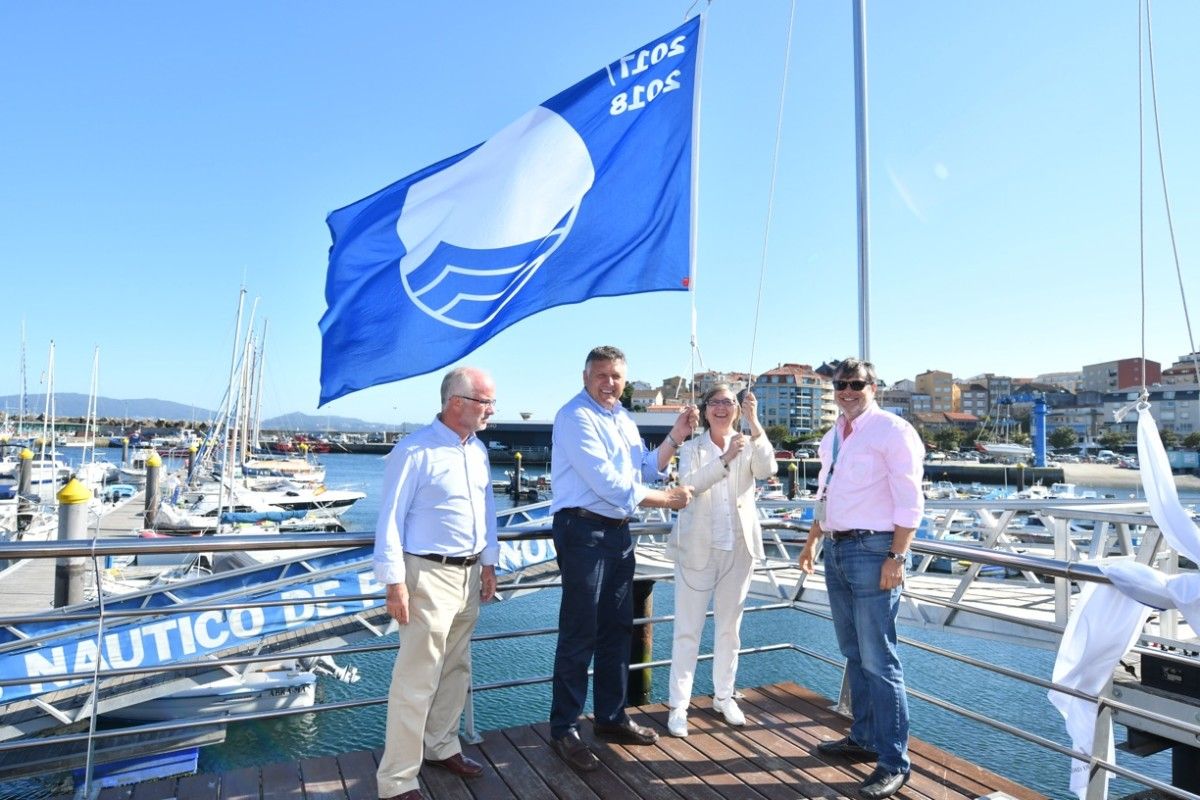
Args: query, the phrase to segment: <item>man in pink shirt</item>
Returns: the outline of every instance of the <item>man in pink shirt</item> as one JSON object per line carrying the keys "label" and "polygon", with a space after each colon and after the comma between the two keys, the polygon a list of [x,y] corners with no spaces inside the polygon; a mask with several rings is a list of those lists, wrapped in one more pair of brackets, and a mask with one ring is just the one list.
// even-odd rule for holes
{"label": "man in pink shirt", "polygon": [[882,409],[875,403],[876,375],[872,363],[849,358],[840,364],[834,377],[835,398],[842,415],[820,443],[820,494],[814,524],[799,560],[800,569],[812,574],[816,545],[823,533],[828,541],[824,553],[826,587],[839,648],[846,659],[846,675],[850,688],[853,720],[848,737],[819,744],[816,750],[825,757],[876,761],[876,767],[860,789],[862,796],[874,800],[891,796],[906,784],[911,770],[907,752],[909,721],[903,673],[896,649],[896,622],[909,547],[923,514],[922,476],[925,448],[910,423]]}

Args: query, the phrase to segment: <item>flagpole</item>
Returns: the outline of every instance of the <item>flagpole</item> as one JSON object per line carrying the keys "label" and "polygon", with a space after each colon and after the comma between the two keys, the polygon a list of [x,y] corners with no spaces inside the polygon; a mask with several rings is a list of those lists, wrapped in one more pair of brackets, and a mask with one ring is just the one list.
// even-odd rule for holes
{"label": "flagpole", "polygon": [[698,348],[697,338],[696,279],[698,250],[699,208],[700,120],[703,56],[706,31],[706,11],[700,11],[699,16],[700,20],[697,41],[697,49],[694,76],[692,126],[691,135],[691,186],[688,290],[690,301],[690,323],[691,375],[689,380],[692,401],[695,402],[695,355]]}
{"label": "flagpole", "polygon": [[870,310],[869,251],[869,167],[868,144],[866,20],[866,0],[855,0],[853,13],[857,187],[858,261],[859,285],[859,355],[862,360],[870,361],[870,329],[869,322]]}

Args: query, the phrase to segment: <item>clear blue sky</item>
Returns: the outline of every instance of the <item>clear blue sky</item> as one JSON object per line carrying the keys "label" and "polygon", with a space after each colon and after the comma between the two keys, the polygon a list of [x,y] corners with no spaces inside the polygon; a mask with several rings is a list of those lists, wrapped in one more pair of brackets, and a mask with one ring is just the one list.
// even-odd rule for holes
{"label": "clear blue sky", "polygon": [[[682,21],[687,3],[614,0],[604,3],[386,2],[0,3],[0,254],[6,301],[0,329],[0,394],[17,393],[21,319],[26,320],[30,392],[37,392],[49,340],[57,341],[57,390],[86,392],[94,345],[101,346],[100,392],[116,398],[155,397],[215,408],[226,385],[238,291],[243,282],[269,324],[264,413],[315,412],[328,245],[325,214],[479,141],[552,95]],[[873,358],[888,381],[939,368],[963,376],[986,371],[1022,376],[1139,354],[1137,3],[1087,0],[875,2],[869,10]],[[762,371],[784,361],[816,363],[857,352],[855,181],[850,2],[805,0],[798,5],[757,351],[750,356],[789,9],[786,0],[725,0],[711,6],[703,71],[698,308],[700,352],[707,368]],[[606,342],[626,349],[631,377],[652,381],[690,372],[689,297],[683,292],[596,300],[543,313],[515,325],[467,358],[496,376],[502,419],[526,410],[546,419],[579,387],[584,354]],[[1154,5],[1155,43],[1168,172],[1187,291],[1194,298],[1200,195],[1198,2],[1161,0]],[[1148,357],[1168,364],[1189,349],[1153,160],[1147,218]],[[321,412],[385,422],[426,421],[437,408],[437,374],[358,392],[328,404]]]}

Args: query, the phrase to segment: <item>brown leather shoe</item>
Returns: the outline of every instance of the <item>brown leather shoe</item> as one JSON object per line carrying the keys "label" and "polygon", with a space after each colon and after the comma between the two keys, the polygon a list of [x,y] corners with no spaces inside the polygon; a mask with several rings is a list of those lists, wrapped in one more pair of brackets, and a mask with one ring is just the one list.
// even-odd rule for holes
{"label": "brown leather shoe", "polygon": [[478,762],[464,755],[460,752],[448,758],[440,760],[424,759],[425,764],[438,767],[464,778],[478,777],[483,771],[483,766]]}
{"label": "brown leather shoe", "polygon": [[573,768],[582,772],[588,772],[596,770],[600,764],[598,759],[588,746],[579,736],[577,731],[573,730],[562,737],[552,740],[551,745],[553,750],[567,763]]}
{"label": "brown leather shoe", "polygon": [[593,730],[597,737],[609,741],[623,744],[644,745],[651,745],[658,741],[658,734],[649,728],[637,724],[627,716],[623,721],[616,723],[609,723],[593,722]]}
{"label": "brown leather shoe", "polygon": [[387,798],[383,798],[380,800],[424,800],[424,796],[419,789],[415,789]]}

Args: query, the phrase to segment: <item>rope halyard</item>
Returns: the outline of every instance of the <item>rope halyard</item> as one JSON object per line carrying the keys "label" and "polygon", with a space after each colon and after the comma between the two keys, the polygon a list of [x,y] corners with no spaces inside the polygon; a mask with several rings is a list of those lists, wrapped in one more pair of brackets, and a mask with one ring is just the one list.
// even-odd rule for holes
{"label": "rope halyard", "polygon": [[[1182,274],[1182,270],[1166,175],[1160,116],[1158,106],[1155,62],[1153,44],[1151,5],[1150,0],[1145,0],[1146,20],[1146,39],[1155,137],[1166,220],[1178,285],[1180,293],[1192,362],[1197,378],[1197,383],[1200,384],[1200,365],[1197,361],[1196,348]],[[1145,315],[1144,300],[1142,313],[1144,321]],[[1143,385],[1145,380],[1143,367]]]}
{"label": "rope halyard", "polygon": [[777,120],[777,126],[768,199],[768,205],[763,239],[758,292],[756,301],[749,363],[747,371],[749,375],[753,374],[754,361],[768,254],[769,233],[771,228],[782,134],[783,118],[788,81],[794,22],[796,11],[796,0],[791,1],[786,49]]}

